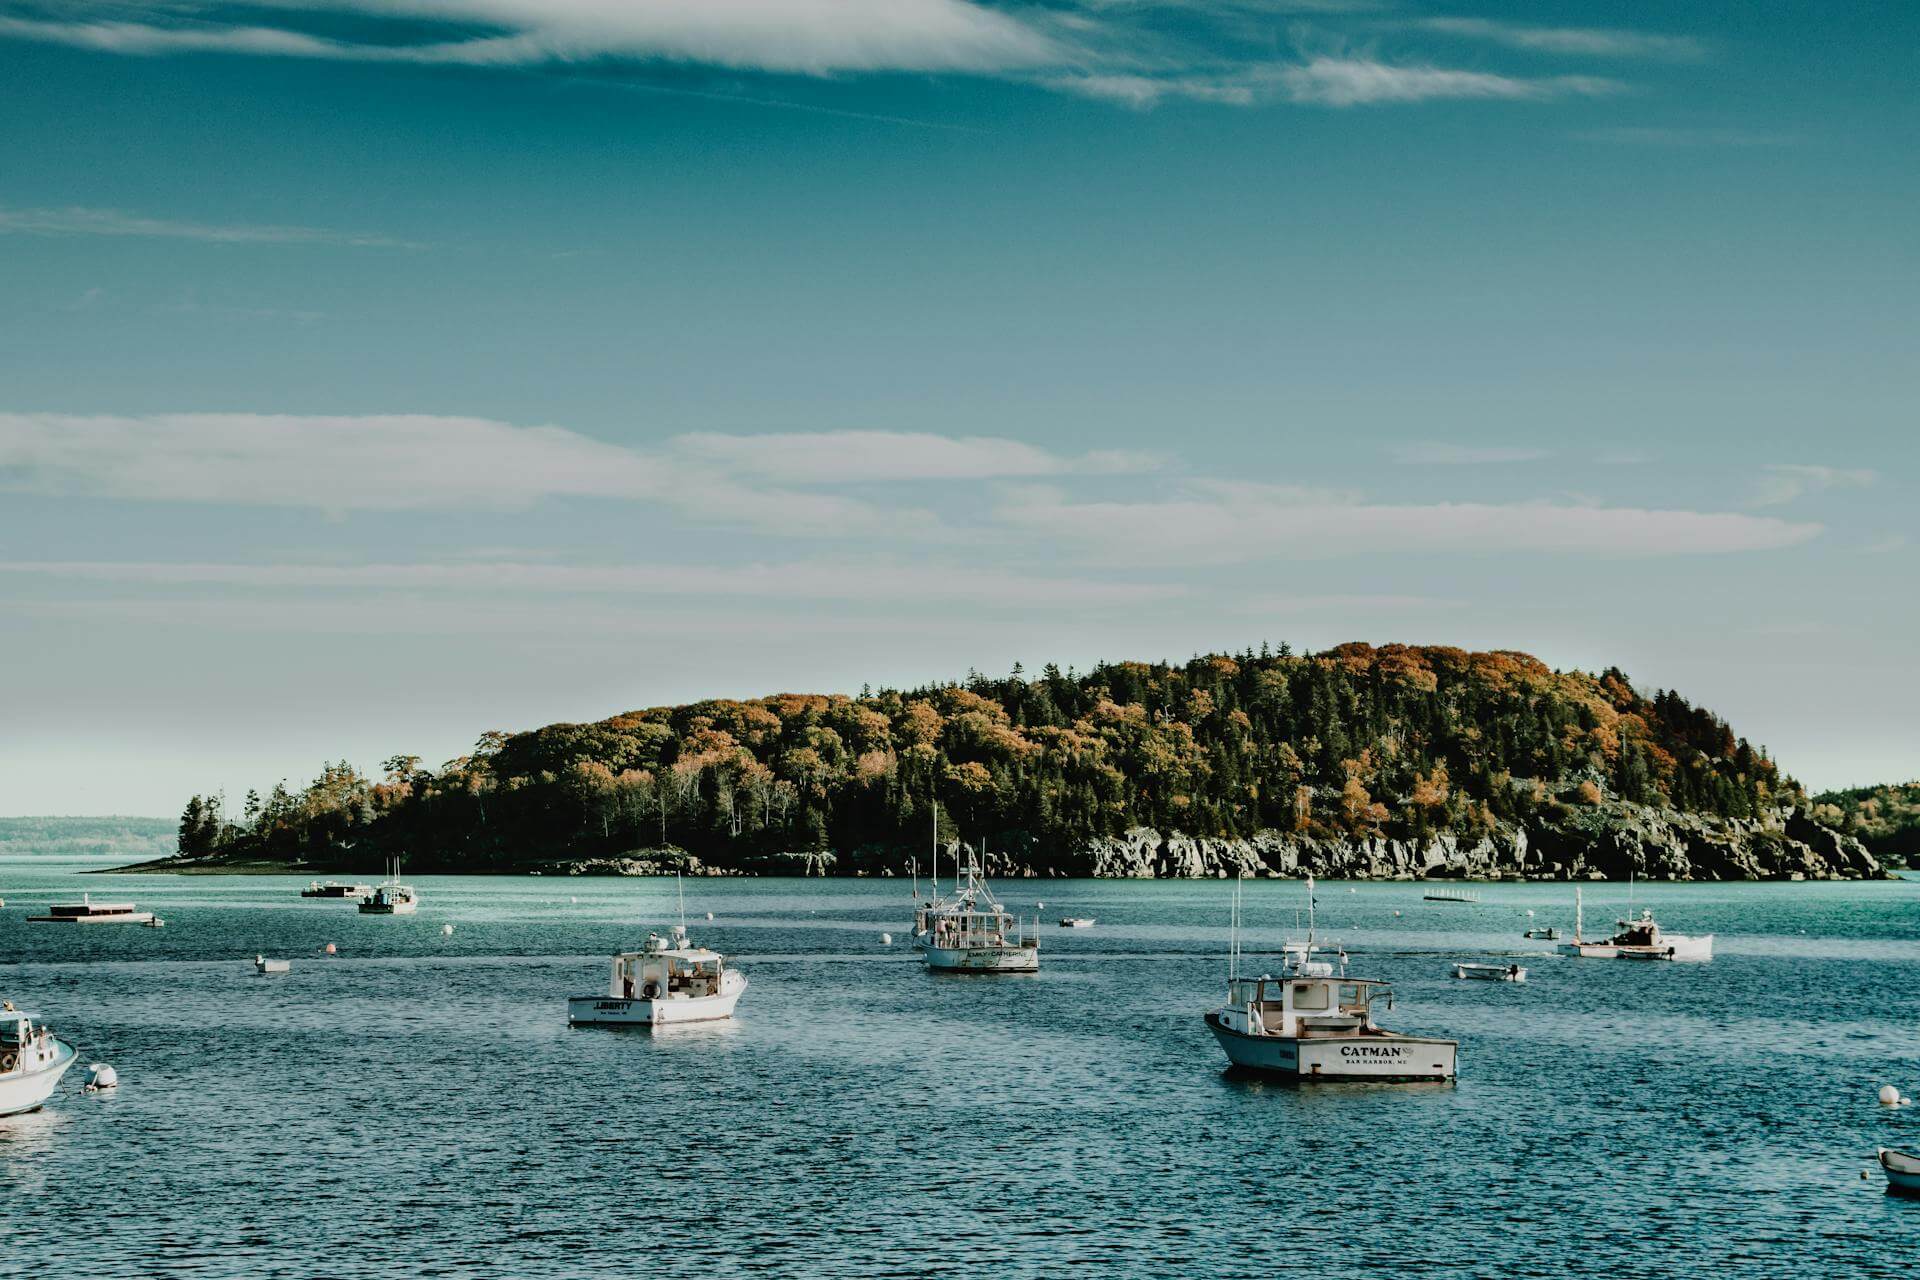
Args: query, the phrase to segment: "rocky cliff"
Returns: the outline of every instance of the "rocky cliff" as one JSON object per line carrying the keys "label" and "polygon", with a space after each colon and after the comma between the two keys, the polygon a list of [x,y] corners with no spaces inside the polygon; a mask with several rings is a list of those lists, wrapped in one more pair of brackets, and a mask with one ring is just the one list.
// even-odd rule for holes
{"label": "rocky cliff", "polygon": [[[1757,819],[1724,819],[1616,802],[1580,811],[1558,825],[1511,826],[1485,837],[1434,836],[1427,839],[1328,839],[1267,830],[1245,838],[1205,838],[1141,827],[1054,853],[1021,843],[985,851],[987,872],[996,877],[1213,878],[1316,875],[1344,879],[1459,879],[1622,880],[1629,878],[1688,881],[1878,878],[1886,874],[1861,842],[1814,821],[1800,808],[1784,808]],[[570,874],[632,874],[899,875],[911,853],[871,846],[842,855],[825,852],[766,855],[729,867],[712,866],[679,850],[639,850],[625,857],[570,861],[557,869]]]}

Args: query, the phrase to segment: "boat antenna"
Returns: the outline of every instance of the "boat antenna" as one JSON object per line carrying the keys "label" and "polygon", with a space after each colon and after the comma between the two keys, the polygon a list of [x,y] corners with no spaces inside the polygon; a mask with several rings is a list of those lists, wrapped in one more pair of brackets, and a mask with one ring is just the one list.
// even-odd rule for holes
{"label": "boat antenna", "polygon": [[1237,976],[1237,963],[1239,951],[1239,934],[1241,891],[1241,876],[1237,871],[1231,900],[1230,915],[1229,982],[1230,986]]}
{"label": "boat antenna", "polygon": [[930,896],[935,898],[939,897],[938,884],[939,827],[938,818],[938,804],[937,796],[932,798],[932,863]]}
{"label": "boat antenna", "polygon": [[1582,927],[1583,923],[1582,908],[1582,889],[1576,885],[1576,914],[1574,943],[1582,943]]}
{"label": "boat antenna", "polygon": [[680,871],[676,868],[676,890],[678,895],[679,905],[680,926],[684,932],[686,917],[685,912],[683,879]]}
{"label": "boat antenna", "polygon": [[1311,956],[1314,930],[1315,886],[1314,876],[1310,872],[1307,877],[1308,901],[1308,924],[1307,947],[1309,957]]}

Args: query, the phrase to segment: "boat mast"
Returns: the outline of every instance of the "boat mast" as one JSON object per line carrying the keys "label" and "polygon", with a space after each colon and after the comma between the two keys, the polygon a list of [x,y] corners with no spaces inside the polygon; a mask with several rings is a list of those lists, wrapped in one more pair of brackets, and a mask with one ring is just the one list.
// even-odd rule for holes
{"label": "boat mast", "polygon": [[939,895],[938,890],[938,859],[939,851],[938,828],[938,804],[936,796],[932,801],[932,863],[930,896],[937,899]]}
{"label": "boat mast", "polygon": [[1307,877],[1308,898],[1308,920],[1307,953],[1310,959],[1313,948],[1315,893],[1315,883],[1313,875],[1309,873]]}
{"label": "boat mast", "polygon": [[685,915],[683,882],[680,870],[676,869],[676,888],[678,899],[680,922],[681,930],[685,930]]}
{"label": "boat mast", "polygon": [[1582,940],[1582,891],[1580,887],[1576,887],[1576,911],[1575,934],[1574,942],[1578,945]]}

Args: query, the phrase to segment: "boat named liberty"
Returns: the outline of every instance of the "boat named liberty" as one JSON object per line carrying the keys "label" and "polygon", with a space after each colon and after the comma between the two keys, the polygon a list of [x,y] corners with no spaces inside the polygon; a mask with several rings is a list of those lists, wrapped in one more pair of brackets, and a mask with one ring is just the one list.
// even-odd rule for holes
{"label": "boat named liberty", "polygon": [[568,998],[568,1021],[573,1024],[639,1025],[653,1027],[729,1019],[748,982],[744,975],[728,966],[722,955],[690,943],[684,924],[673,928],[671,939],[650,933],[643,951],[621,953],[612,958],[606,994]]}

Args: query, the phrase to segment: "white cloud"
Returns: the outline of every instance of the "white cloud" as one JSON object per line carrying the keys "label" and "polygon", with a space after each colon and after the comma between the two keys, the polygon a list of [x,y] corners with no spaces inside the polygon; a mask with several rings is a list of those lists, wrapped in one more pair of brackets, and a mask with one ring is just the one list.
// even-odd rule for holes
{"label": "white cloud", "polygon": [[407,248],[416,246],[386,236],[336,231],[303,226],[211,224],[158,219],[111,209],[76,207],[52,208],[12,208],[0,205],[0,234],[24,234],[58,236],[75,235],[182,239],[225,244],[334,244],[361,247]]}
{"label": "white cloud", "polygon": [[520,427],[484,419],[418,415],[320,416],[245,414],[171,414],[136,417],[0,414],[0,490],[138,500],[305,507],[330,511],[524,507],[549,498],[603,498],[658,502],[705,520],[811,533],[918,530],[931,522],[922,512],[889,511],[850,498],[748,486],[720,472],[597,440],[554,426]]}
{"label": "white cloud", "polygon": [[961,0],[522,0],[280,0],[263,7],[312,13],[333,11],[483,29],[483,33],[424,43],[353,43],[275,27],[175,23],[178,5],[147,4],[141,21],[63,22],[0,17],[0,34],[140,56],[202,51],[353,60],[497,66],[607,58],[666,60],[738,69],[820,75],[854,71],[930,71],[997,72],[1055,64],[1064,56],[1049,36],[1005,13]]}
{"label": "white cloud", "polygon": [[1400,504],[1328,500],[1309,491],[1297,496],[1228,487],[1191,485],[1171,498],[1133,502],[1081,502],[1044,486],[1013,491],[997,513],[1008,526],[1055,537],[1095,559],[1167,564],[1228,563],[1406,553],[1571,554],[1609,557],[1723,553],[1777,549],[1805,542],[1820,533],[1822,526],[1743,514],[1594,506],[1544,502]]}
{"label": "white cloud", "polygon": [[1844,469],[1820,465],[1798,464],[1777,464],[1767,466],[1753,502],[1757,506],[1785,505],[1811,493],[1838,488],[1862,488],[1872,485],[1877,479],[1877,473],[1870,469]]}
{"label": "white cloud", "polygon": [[742,473],[794,484],[1042,476],[1074,472],[1123,472],[1151,469],[1156,460],[1145,454],[1106,450],[1077,457],[1061,456],[1017,440],[997,437],[951,437],[933,434],[872,431],[839,431],[833,432],[742,435],[704,433],[679,436],[671,442],[677,452]]}
{"label": "white cloud", "polygon": [[1388,63],[1366,56],[1319,54],[1300,62],[1261,62],[1209,73],[1089,73],[1049,78],[1048,87],[1144,110],[1173,98],[1234,105],[1251,105],[1280,99],[1303,105],[1338,107],[1451,100],[1537,101],[1572,96],[1597,96],[1621,89],[1616,81],[1587,76],[1529,78],[1429,66]]}
{"label": "white cloud", "polygon": [[1511,464],[1542,460],[1551,456],[1547,450],[1536,448],[1462,445],[1446,442],[1416,442],[1398,446],[1392,450],[1393,461],[1405,465],[1444,466],[1456,465],[1469,466]]}
{"label": "white cloud", "polygon": [[128,561],[0,561],[0,574],[72,582],[105,583],[157,588],[207,587],[257,591],[353,591],[470,593],[485,596],[526,593],[763,600],[823,600],[861,602],[952,601],[978,605],[1039,606],[1057,602],[1085,606],[1146,604],[1187,594],[1178,584],[1076,578],[880,561],[819,561],[713,566],[640,564],[572,565],[522,559],[444,563],[272,564]]}
{"label": "white cloud", "polygon": [[1687,37],[1608,29],[1532,27],[1471,18],[1431,18],[1416,24],[1422,29],[1441,34],[1488,41],[1509,47],[1536,52],[1590,57],[1692,59],[1704,56],[1704,46],[1697,40]]}
{"label": "white cloud", "polygon": [[1906,549],[1911,544],[1908,535],[1897,533],[1883,536],[1858,548],[1861,553],[1878,555],[1895,553]]}
{"label": "white cloud", "polygon": [[1595,96],[1616,91],[1620,87],[1615,81],[1585,76],[1565,76],[1535,79],[1427,66],[1390,64],[1363,57],[1319,55],[1300,65],[1285,68],[1279,75],[1286,94],[1293,102],[1338,107],[1463,99],[1540,100],[1570,96]]}

